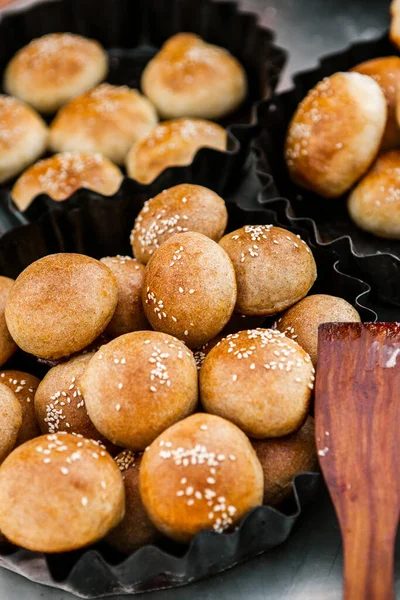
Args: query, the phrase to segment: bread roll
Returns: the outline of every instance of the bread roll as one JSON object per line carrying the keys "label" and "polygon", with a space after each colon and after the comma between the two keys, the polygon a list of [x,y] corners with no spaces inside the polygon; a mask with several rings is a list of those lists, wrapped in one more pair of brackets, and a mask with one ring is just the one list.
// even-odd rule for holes
{"label": "bread roll", "polygon": [[4,365],[17,350],[17,346],[12,337],[8,329],[5,317],[5,306],[12,287],[15,281],[7,277],[0,276],[0,366]]}
{"label": "bread roll", "polygon": [[36,390],[40,382],[39,378],[31,374],[15,370],[8,370],[0,372],[0,382],[12,390],[20,405],[22,410],[22,423],[17,438],[16,445],[19,445],[31,439],[40,435],[40,429],[36,419],[34,404],[34,398]]}
{"label": "bread roll", "polygon": [[[1,425],[0,430],[0,465],[14,447],[22,424],[22,409],[15,395],[7,386],[0,382],[0,421]],[[0,505],[0,512],[2,507]]]}

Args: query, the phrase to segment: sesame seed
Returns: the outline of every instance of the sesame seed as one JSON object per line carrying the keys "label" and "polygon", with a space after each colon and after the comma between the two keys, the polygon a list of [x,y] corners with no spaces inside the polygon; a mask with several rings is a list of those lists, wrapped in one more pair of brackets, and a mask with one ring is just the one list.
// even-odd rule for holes
{"label": "sesame seed", "polygon": [[82,506],[85,507],[86,507],[88,503],[88,499],[86,497],[82,497],[81,502]]}
{"label": "sesame seed", "polygon": [[116,403],[115,409],[116,411],[120,411],[121,407],[122,406],[118,403],[117,405]]}

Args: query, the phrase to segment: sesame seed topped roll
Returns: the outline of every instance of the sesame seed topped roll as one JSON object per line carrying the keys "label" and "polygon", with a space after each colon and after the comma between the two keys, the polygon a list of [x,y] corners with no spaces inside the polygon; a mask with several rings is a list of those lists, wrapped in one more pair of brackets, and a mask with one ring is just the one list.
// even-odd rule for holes
{"label": "sesame seed topped roll", "polygon": [[39,378],[31,374],[15,370],[8,370],[0,372],[0,382],[8,387],[14,392],[15,396],[20,404],[22,411],[22,422],[15,445],[19,445],[41,434],[40,429],[36,419],[34,404],[34,398],[36,390],[40,382]]}
{"label": "sesame seed topped roll", "polygon": [[0,383],[0,420],[1,424],[0,431],[0,465],[2,462],[15,446],[22,423],[22,411],[21,406],[12,390],[2,383]]}
{"label": "sesame seed topped roll", "polygon": [[10,293],[10,291],[14,283],[14,280],[7,277],[0,276],[0,366],[7,362],[7,361],[17,350],[17,346],[8,329],[5,317],[5,306]]}

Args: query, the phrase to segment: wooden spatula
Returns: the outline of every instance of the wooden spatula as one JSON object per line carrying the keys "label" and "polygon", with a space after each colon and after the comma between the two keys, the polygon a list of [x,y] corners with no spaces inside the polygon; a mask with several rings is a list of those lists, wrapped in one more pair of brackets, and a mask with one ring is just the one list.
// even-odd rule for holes
{"label": "wooden spatula", "polygon": [[337,513],[343,538],[344,558],[344,600],[391,600],[395,599],[394,584],[394,548],[400,508],[400,324],[391,323],[364,324],[360,323],[324,324],[319,328],[319,351],[316,384],[315,408],[317,446],[321,468]]}

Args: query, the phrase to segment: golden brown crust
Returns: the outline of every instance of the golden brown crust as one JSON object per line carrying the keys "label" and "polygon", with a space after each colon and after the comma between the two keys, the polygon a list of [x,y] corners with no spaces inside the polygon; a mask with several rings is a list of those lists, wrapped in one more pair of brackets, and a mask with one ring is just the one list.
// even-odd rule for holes
{"label": "golden brown crust", "polygon": [[140,491],[145,508],[156,527],[164,534],[179,542],[189,542],[200,530],[209,529],[221,532],[238,522],[249,510],[262,503],[263,487],[263,479],[262,468],[248,439],[237,427],[225,420],[215,416],[198,413],[171,427],[155,440],[143,456],[140,472]]}
{"label": "golden brown crust", "polygon": [[135,332],[121,336],[104,346],[94,355],[81,379],[81,384],[89,416],[99,431],[108,439],[117,445],[134,450],[142,450],[169,426],[193,412],[197,402],[198,388],[196,365],[192,354],[181,341],[161,333],[149,331],[147,332]]}
{"label": "golden brown crust", "polygon": [[14,280],[0,275],[0,367],[17,351],[17,346],[12,338],[7,326],[5,316],[5,306],[10,293],[10,291],[14,283]]}
{"label": "golden brown crust", "polygon": [[181,184],[166,190],[145,202],[144,206],[135,221],[131,236],[131,241],[133,252],[137,259],[146,264],[154,252],[168,239],[174,234],[189,231],[194,231],[202,234],[217,242],[222,236],[226,228],[228,216],[224,200],[213,191],[202,186],[190,184]]}
{"label": "golden brown crust", "polygon": [[13,451],[0,468],[0,528],[12,543],[34,551],[53,553],[74,550],[88,545],[102,538],[123,519],[125,506],[124,487],[120,471],[112,458],[93,441],[63,433],[41,436],[24,444]]}
{"label": "golden brown crust", "polygon": [[7,325],[14,340],[25,351],[41,358],[55,359],[70,355],[85,348],[102,333],[111,319],[117,304],[118,292],[115,277],[107,267],[98,261],[85,255],[69,253],[61,253],[47,256],[36,261],[27,267],[19,276],[13,286],[8,298],[5,311]]}
{"label": "golden brown crust", "polygon": [[31,374],[15,370],[8,370],[0,372],[0,383],[4,384],[13,391],[22,409],[22,424],[17,437],[16,445],[19,445],[31,439],[40,435],[40,429],[36,419],[34,404],[34,398],[36,390],[40,382],[40,379]]}
{"label": "golden brown crust", "polygon": [[392,0],[390,8],[391,16],[390,30],[389,35],[392,42],[400,49],[400,0]]}
{"label": "golden brown crust", "polygon": [[310,356],[315,367],[316,366],[318,353],[318,328],[320,324],[330,322],[359,322],[361,319],[356,309],[343,299],[338,297],[320,294],[316,294],[305,298],[285,312],[278,320],[276,324],[276,328],[287,336],[296,341]]}
{"label": "golden brown crust", "polygon": [[228,254],[234,266],[238,290],[236,311],[242,314],[250,315],[271,315],[286,309],[305,296],[312,286],[316,278],[316,264],[310,249],[301,238],[286,230],[270,225],[254,225],[241,228],[228,234],[221,239],[219,244]]}
{"label": "golden brown crust", "polygon": [[1,425],[0,430],[0,465],[16,444],[18,434],[22,424],[22,409],[14,393],[7,386],[0,382],[0,421]]}
{"label": "golden brown crust", "polygon": [[181,339],[191,348],[195,348],[214,338],[223,328],[231,317],[236,301],[236,283],[234,269],[226,252],[216,243],[200,233],[188,232],[174,235],[165,242],[151,258],[147,266],[143,291],[143,304],[146,315],[152,327]]}
{"label": "golden brown crust", "polygon": [[263,329],[255,329],[232,334],[223,339],[208,353],[200,370],[200,395],[202,404],[207,412],[213,413],[232,421],[248,435],[255,438],[278,437],[290,434],[300,428],[308,413],[314,378],[314,371],[310,358],[298,344],[275,330]]}
{"label": "golden brown crust", "polygon": [[176,119],[159,124],[145,137],[133,145],[126,158],[126,167],[129,176],[144,184],[150,183],[163,171],[170,166],[185,165],[191,164],[196,153],[202,147],[207,147],[222,151],[227,149],[227,131],[215,123],[201,119]]}

